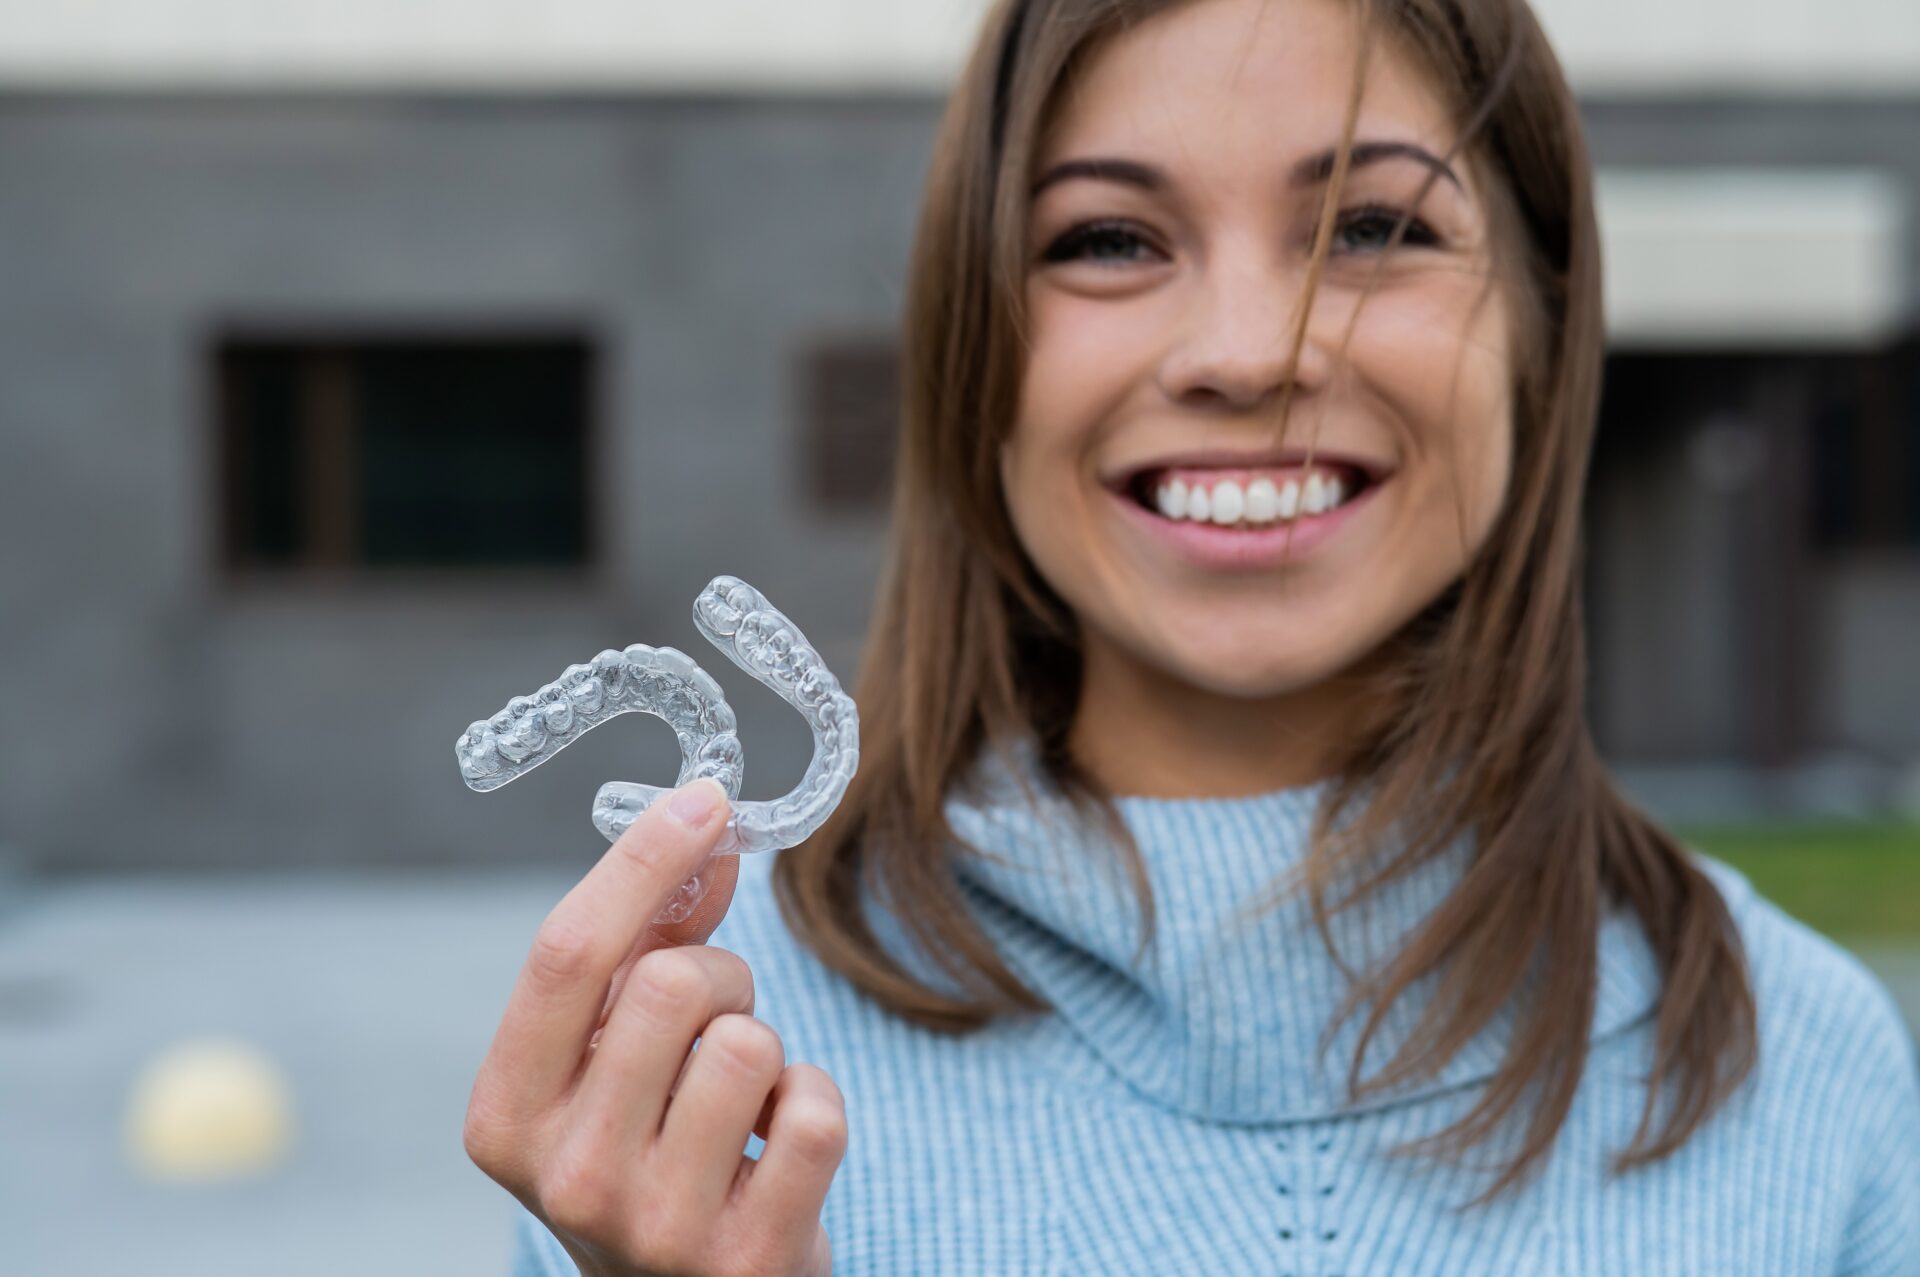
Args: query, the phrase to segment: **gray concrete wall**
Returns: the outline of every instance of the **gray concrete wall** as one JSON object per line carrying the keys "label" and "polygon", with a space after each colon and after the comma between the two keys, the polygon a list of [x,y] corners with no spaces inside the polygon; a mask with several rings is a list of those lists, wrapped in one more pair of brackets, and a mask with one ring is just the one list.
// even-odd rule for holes
{"label": "gray concrete wall", "polygon": [[[935,111],[929,104],[267,100],[213,99],[0,99],[0,500],[9,548],[0,560],[0,842],[61,866],[534,858],[592,850],[589,800],[607,778],[670,780],[677,755],[664,724],[638,717],[598,731],[534,776],[482,797],[460,784],[451,744],[465,726],[606,646],[670,643],[709,663],[739,709],[750,755],[746,797],[773,797],[800,777],[810,745],[801,719],[706,646],[688,618],[693,595],[717,571],[760,584],[851,680],[882,548],[880,517],[827,517],[809,507],[796,465],[798,343],[820,332],[891,330]],[[590,577],[230,589],[216,572],[204,347],[213,324],[248,318],[434,325],[522,319],[578,321],[602,342],[607,410],[596,490],[607,553]]]}
{"label": "gray concrete wall", "polygon": [[1830,676],[1821,698],[1823,731],[1829,738],[1920,761],[1920,566],[1909,556],[1864,556],[1836,566],[1823,582],[1822,613],[1826,620],[1822,666]]}
{"label": "gray concrete wall", "polygon": [[[530,778],[483,797],[459,784],[450,746],[462,727],[603,647],[645,640],[706,656],[686,612],[711,574],[732,571],[766,588],[850,680],[882,551],[880,517],[827,517],[809,508],[797,470],[796,349],[813,333],[888,330],[897,320],[906,256],[939,104],[935,100],[108,97],[0,95],[0,459],[0,843],[60,867],[539,859],[590,854],[589,796],[603,779],[669,777],[674,757],[665,728],[648,718],[597,733]],[[607,410],[597,485],[606,555],[589,577],[233,589],[216,573],[205,346],[215,325],[240,320],[438,325],[523,320],[577,322],[601,341]],[[1920,192],[1920,101],[1902,104],[1596,104],[1592,124],[1600,162],[1868,162],[1901,166]],[[715,656],[750,743],[747,797],[773,796],[801,774],[808,744],[799,718]]]}

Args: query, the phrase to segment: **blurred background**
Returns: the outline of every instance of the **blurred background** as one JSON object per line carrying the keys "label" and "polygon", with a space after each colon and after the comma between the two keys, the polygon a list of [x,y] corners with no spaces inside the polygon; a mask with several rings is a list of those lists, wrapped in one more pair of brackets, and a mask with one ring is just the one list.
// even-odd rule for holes
{"label": "blurred background", "polygon": [[[461,729],[609,645],[676,645],[709,666],[736,705],[752,761],[745,797],[775,797],[801,776],[810,745],[802,720],[698,641],[689,606],[720,571],[760,584],[850,680],[882,554],[904,266],[935,125],[982,0],[567,1],[435,0],[0,0],[0,1065],[0,1273],[504,1273],[510,1200],[465,1160],[459,1130],[468,1088],[535,925],[604,846],[586,816],[600,781],[670,777],[678,755],[664,727],[594,733],[529,779],[482,797],[460,783],[451,748]],[[1636,798],[1873,966],[1920,1024],[1920,7],[1907,0],[1540,0],[1537,6],[1580,92],[1599,169],[1612,349],[1589,511],[1594,720],[1602,745]],[[194,1112],[231,1124],[211,1151]]]}

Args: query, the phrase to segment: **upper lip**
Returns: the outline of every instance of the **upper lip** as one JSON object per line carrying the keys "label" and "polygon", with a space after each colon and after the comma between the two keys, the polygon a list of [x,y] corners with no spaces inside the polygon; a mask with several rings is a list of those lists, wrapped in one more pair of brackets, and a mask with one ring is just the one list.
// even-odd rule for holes
{"label": "upper lip", "polygon": [[[1175,468],[1266,468],[1304,465],[1308,459],[1308,451],[1300,447],[1274,451],[1252,452],[1218,448],[1176,452],[1130,463],[1110,473],[1102,482],[1116,492],[1126,492],[1145,472]],[[1393,466],[1385,461],[1357,453],[1315,448],[1312,453],[1313,462],[1353,467],[1362,473],[1369,484],[1381,482],[1393,473]]]}

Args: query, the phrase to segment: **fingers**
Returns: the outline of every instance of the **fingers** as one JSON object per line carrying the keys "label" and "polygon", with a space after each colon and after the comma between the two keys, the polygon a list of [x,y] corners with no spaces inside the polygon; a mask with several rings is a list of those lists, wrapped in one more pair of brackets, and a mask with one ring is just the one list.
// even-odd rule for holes
{"label": "fingers", "polygon": [[[713,780],[700,778],[644,811],[552,911],[539,929],[481,1071],[481,1080],[500,1106],[531,1114],[546,1111],[571,1084],[606,1001],[614,970],[631,951],[644,947],[650,923],[711,851],[724,825],[728,805],[724,790]],[[701,797],[712,802],[701,811]]]}
{"label": "fingers", "polygon": [[726,1203],[740,1168],[740,1159],[766,1096],[773,1090],[785,1064],[784,1047],[775,1029],[747,1015],[722,1015],[707,1026],[682,1082],[669,1103],[659,1138],[660,1165],[674,1169],[705,1212],[717,1213]]}
{"label": "fingers", "polygon": [[[747,963],[734,953],[701,945],[654,948],[633,962],[599,1040],[573,1090],[536,1127],[516,1133],[489,1121],[478,1104],[469,1110],[469,1153],[546,1223],[582,1271],[791,1273],[827,1277],[832,1250],[819,1218],[847,1144],[844,1102],[832,1079],[814,1065],[784,1066],[785,1048],[774,1029],[752,1017],[753,978]],[[758,1160],[744,1156],[749,1134],[758,1132],[767,1140]],[[510,1146],[521,1151],[502,1162],[499,1149]]]}
{"label": "fingers", "polygon": [[711,857],[700,866],[700,872],[710,880],[707,890],[696,906],[692,917],[677,923],[655,921],[649,926],[613,973],[596,1027],[605,1022],[635,962],[645,953],[655,949],[679,945],[690,946],[704,945],[728,912],[737,884],[740,855]]}
{"label": "fingers", "polygon": [[754,998],[751,972],[746,962],[731,952],[703,945],[656,949],[642,956],[634,965],[568,1107],[570,1122],[614,1137],[612,1147],[646,1148],[653,1145],[684,1064],[690,1074],[689,1051],[697,1061],[706,1049],[694,1050],[694,1039],[732,1015],[750,1015]]}
{"label": "fingers", "polygon": [[794,1063],[781,1072],[768,1102],[771,1112],[764,1137],[765,1145],[742,1191],[744,1217],[786,1221],[818,1220],[832,1179],[845,1154],[849,1136],[843,1095],[825,1070],[808,1063]]}

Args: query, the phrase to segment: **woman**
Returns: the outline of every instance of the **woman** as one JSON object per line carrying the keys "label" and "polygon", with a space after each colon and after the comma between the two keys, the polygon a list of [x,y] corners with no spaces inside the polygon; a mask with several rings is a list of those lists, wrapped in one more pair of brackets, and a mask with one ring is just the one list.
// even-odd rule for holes
{"label": "woman", "polygon": [[859,686],[863,766],[834,819],[807,844],[770,858],[726,858],[699,915],[679,929],[646,926],[720,828],[708,784],[648,811],[544,923],[473,1093],[468,1152],[522,1202],[521,1273],[730,1273],[1901,1274],[1920,1271],[1920,1093],[1912,1043],[1885,991],[1847,954],[1785,917],[1728,867],[1687,851],[1619,796],[1596,757],[1584,717],[1578,506],[1598,403],[1604,336],[1589,160],[1566,81],[1524,0],[1010,0],[994,7],[946,114],[928,185],[904,325],[905,417],[893,547]]}

